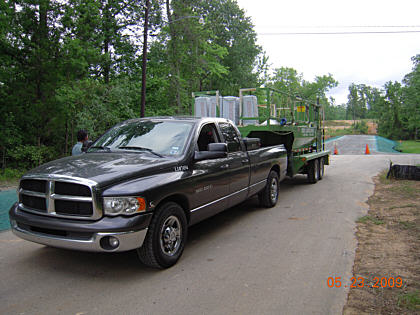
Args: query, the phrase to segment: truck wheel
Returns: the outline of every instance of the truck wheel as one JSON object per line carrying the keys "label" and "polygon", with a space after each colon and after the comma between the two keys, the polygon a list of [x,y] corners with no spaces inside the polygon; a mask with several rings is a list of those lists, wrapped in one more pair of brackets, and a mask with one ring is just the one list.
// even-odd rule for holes
{"label": "truck wheel", "polygon": [[279,188],[279,179],[278,174],[274,171],[270,171],[265,188],[258,194],[259,202],[261,206],[265,207],[270,208],[275,206],[278,200]]}
{"label": "truck wheel", "polygon": [[320,158],[319,161],[319,166],[318,179],[321,180],[322,180],[324,173],[324,158]]}
{"label": "truck wheel", "polygon": [[153,217],[144,241],[142,247],[137,249],[138,256],[142,263],[148,266],[161,269],[170,267],[176,263],[182,254],[187,237],[187,222],[185,214],[182,208],[176,203],[172,202],[168,202],[159,207]]}
{"label": "truck wheel", "polygon": [[318,159],[314,159],[309,162],[308,167],[307,179],[309,183],[314,184],[318,181],[319,175],[319,161]]}

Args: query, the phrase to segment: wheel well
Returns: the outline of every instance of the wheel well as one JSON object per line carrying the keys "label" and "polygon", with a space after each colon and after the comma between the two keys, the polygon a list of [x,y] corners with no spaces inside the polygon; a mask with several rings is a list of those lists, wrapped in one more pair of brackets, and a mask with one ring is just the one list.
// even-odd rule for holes
{"label": "wheel well", "polygon": [[271,168],[270,172],[271,170],[276,172],[279,177],[280,177],[280,169],[279,165],[275,165]]}
{"label": "wheel well", "polygon": [[156,206],[158,207],[163,204],[167,202],[174,202],[181,206],[183,209],[188,223],[190,220],[189,203],[187,198],[185,196],[178,194],[176,195],[174,195],[166,197],[166,198],[159,202],[160,203]]}

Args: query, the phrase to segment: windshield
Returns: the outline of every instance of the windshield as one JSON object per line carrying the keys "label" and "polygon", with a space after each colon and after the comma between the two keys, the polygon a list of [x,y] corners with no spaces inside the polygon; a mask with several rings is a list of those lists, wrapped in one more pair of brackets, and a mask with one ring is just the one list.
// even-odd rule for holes
{"label": "windshield", "polygon": [[107,132],[94,143],[88,152],[106,151],[107,152],[123,151],[136,152],[148,152],[160,156],[165,155],[174,156],[181,155],[183,151],[190,132],[192,128],[192,124],[187,122],[165,121],[142,120],[140,121],[128,121],[114,127]]}

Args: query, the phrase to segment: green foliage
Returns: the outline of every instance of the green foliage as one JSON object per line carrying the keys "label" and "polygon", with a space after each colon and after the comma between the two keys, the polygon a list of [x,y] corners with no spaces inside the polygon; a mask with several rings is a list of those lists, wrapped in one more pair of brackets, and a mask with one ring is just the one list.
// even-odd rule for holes
{"label": "green foliage", "polygon": [[338,83],[332,76],[331,74],[322,76],[317,76],[313,82],[310,82],[303,79],[303,75],[299,73],[294,68],[282,67],[274,70],[274,73],[266,84],[266,86],[274,88],[283,93],[276,102],[283,107],[289,106],[296,102],[296,97],[300,97],[315,103],[319,102],[326,109],[326,119],[338,119],[332,115],[333,112],[341,110],[333,106],[333,100],[326,97],[326,93],[332,88],[336,87]]}
{"label": "green foliage", "polygon": [[366,122],[367,121],[361,120],[363,121],[357,121],[352,127],[355,132],[355,133],[362,134],[367,134],[368,132],[368,126]]}
{"label": "green foliage", "polygon": [[136,117],[135,112],[135,108],[139,102],[138,97],[140,89],[137,84],[124,80],[116,80],[108,85],[105,85],[96,80],[88,79],[69,85],[64,85],[58,89],[56,97],[58,107],[62,109],[66,116],[66,121],[73,133],[80,129],[86,129],[92,140],[120,121]]}
{"label": "green foliage", "polygon": [[55,153],[54,148],[45,146],[33,146],[29,145],[23,146],[24,145],[13,148],[9,151],[9,155],[14,161],[13,166],[25,169],[29,169],[51,160],[55,157]]}
{"label": "green foliage", "polygon": [[0,171],[0,182],[4,183],[13,182],[17,181],[26,171],[27,170],[8,168],[6,168]]}
{"label": "green foliage", "polygon": [[[31,167],[48,160],[68,154],[76,141],[75,136],[78,129],[87,129],[92,140],[119,121],[138,116],[140,108],[140,89],[142,43],[140,37],[144,24],[144,1],[116,0],[101,1],[91,0],[44,0],[36,2],[28,0],[0,1],[0,126],[0,160],[3,170],[6,166],[21,167]],[[150,36],[154,37],[148,48],[146,116],[185,114],[190,112],[191,92],[200,90],[219,89],[223,95],[236,93],[241,86],[257,86],[259,73],[256,66],[262,52],[256,41],[256,34],[250,19],[234,0],[194,1],[151,1],[148,27]],[[205,25],[199,24],[199,16],[205,17]]]}
{"label": "green foliage", "polygon": [[387,82],[381,90],[361,84],[357,85],[353,84],[349,87],[349,93],[347,107],[347,119],[373,118],[378,120],[378,135],[392,139],[418,139],[420,130],[420,54],[412,58],[414,66],[412,72],[406,75],[402,83],[398,82]]}
{"label": "green foliage", "polygon": [[[75,136],[78,129],[87,129],[93,140],[117,122],[139,116],[142,66],[142,34],[145,18],[144,1],[118,0],[99,1],[93,0],[40,0],[5,0],[0,3],[0,167],[30,168],[48,160],[67,155],[76,141]],[[326,119],[342,119],[354,109],[357,117],[373,117],[379,120],[379,128],[383,136],[413,138],[418,134],[420,82],[419,56],[413,57],[413,71],[404,78],[404,85],[389,83],[383,91],[360,85],[354,86],[354,107],[336,106],[333,99],[326,98],[326,93],[338,84],[331,75],[317,76],[313,82],[306,81],[295,69],[285,67],[276,69],[271,77],[268,58],[257,42],[257,36],[251,21],[235,0],[151,1],[148,28],[150,37],[148,51],[146,79],[146,116],[190,114],[191,104],[191,91],[220,90],[222,95],[237,95],[239,88],[247,87],[270,86],[289,94],[279,104],[290,104],[299,96],[323,104]],[[359,132],[363,132],[364,126],[358,126]],[[199,17],[204,17],[204,24],[200,23]]]}
{"label": "green foliage", "polygon": [[244,10],[239,7],[236,1],[232,0],[201,0],[197,1],[191,1],[193,10],[205,18],[206,22],[204,26],[213,34],[213,39],[215,44],[226,49],[226,55],[220,60],[220,64],[229,71],[221,77],[213,75],[209,75],[203,86],[203,90],[220,90],[223,95],[237,95],[239,88],[257,86],[258,82],[258,71],[260,70],[255,71],[258,61],[258,57],[263,55],[261,47],[256,44],[257,40],[257,35],[255,31],[250,17],[246,16]]}
{"label": "green foliage", "polygon": [[325,119],[330,120],[345,120],[346,118],[346,106],[344,105],[334,105],[334,100],[330,98],[330,102],[324,103]]}

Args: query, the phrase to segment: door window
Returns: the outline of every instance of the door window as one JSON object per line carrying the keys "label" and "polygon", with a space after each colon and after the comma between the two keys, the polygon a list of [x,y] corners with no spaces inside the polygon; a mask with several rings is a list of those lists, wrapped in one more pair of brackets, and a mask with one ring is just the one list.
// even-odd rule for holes
{"label": "door window", "polygon": [[213,124],[207,124],[202,127],[197,142],[198,151],[207,151],[208,149],[208,144],[212,143],[216,143],[220,142],[220,141],[216,128],[217,127]]}

